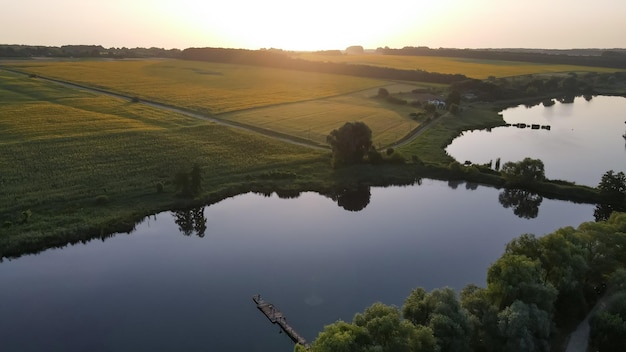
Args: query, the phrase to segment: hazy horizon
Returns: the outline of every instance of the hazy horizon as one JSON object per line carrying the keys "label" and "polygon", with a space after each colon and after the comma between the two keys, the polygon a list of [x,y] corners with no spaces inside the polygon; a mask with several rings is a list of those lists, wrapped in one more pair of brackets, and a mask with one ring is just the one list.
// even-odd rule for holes
{"label": "hazy horizon", "polygon": [[0,32],[0,44],[13,44],[53,46],[74,45],[101,45],[105,47],[156,47],[160,48],[219,47],[252,49],[271,48],[300,51],[344,49],[355,44],[365,48],[419,46],[454,48],[601,49],[626,48],[622,22],[626,15],[626,4],[616,0],[597,0],[592,4],[577,0],[509,2],[490,0],[393,1],[368,3],[346,0],[303,2],[276,0],[259,1],[237,0],[214,4],[191,0],[108,0],[81,1],[77,0],[22,0],[7,2],[3,7],[4,16]]}

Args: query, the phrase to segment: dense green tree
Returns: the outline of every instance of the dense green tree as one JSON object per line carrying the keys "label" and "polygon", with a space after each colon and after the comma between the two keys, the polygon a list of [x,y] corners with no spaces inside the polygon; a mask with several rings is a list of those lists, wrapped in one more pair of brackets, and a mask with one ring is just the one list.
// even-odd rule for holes
{"label": "dense green tree", "polygon": [[451,351],[469,351],[470,340],[471,336],[471,325],[466,311],[462,308],[455,292],[451,288],[436,289],[427,294],[421,287],[412,291],[405,301],[402,310],[404,317],[417,326],[420,325],[431,327],[434,335],[437,339],[437,344],[442,352]]}
{"label": "dense green tree", "polygon": [[522,255],[504,255],[488,268],[487,284],[487,288],[494,303],[499,309],[503,309],[509,306],[518,300],[528,304],[535,304],[540,308],[548,312],[552,312],[557,293],[556,289],[549,283],[544,283],[542,279],[545,275],[544,271],[539,260],[534,260]]}
{"label": "dense green tree", "polygon": [[[341,321],[328,325],[318,336],[311,346],[310,351],[315,352],[396,352],[427,352],[438,351],[436,340],[431,329],[424,326],[415,326],[406,320],[402,319],[400,311],[397,307],[389,306],[376,302],[362,313],[356,314],[351,324]],[[297,352],[299,347],[295,347]]]}
{"label": "dense green tree", "polygon": [[598,187],[599,190],[611,198],[611,200],[618,202],[623,200],[626,193],[626,174],[623,172],[614,173],[614,170],[608,170],[602,177]]}
{"label": "dense green tree", "polygon": [[545,173],[543,161],[536,159],[526,158],[519,162],[506,162],[502,167],[501,171],[506,180],[511,184],[527,185],[545,180]]}
{"label": "dense green tree", "polygon": [[333,154],[333,166],[337,167],[343,165],[361,162],[365,154],[369,151],[372,146],[372,133],[370,129],[364,122],[346,122],[341,128],[333,130],[327,137],[327,143],[331,146]]}
{"label": "dense green tree", "polygon": [[498,324],[500,332],[505,342],[503,350],[510,352],[548,352],[550,349],[549,341],[551,320],[549,314],[545,311],[539,308],[534,304],[527,304],[517,300],[498,314]]}
{"label": "dense green tree", "polygon": [[488,351],[501,351],[502,342],[500,338],[498,323],[498,310],[491,300],[487,289],[479,287],[474,284],[468,284],[460,293],[462,307],[467,311],[472,333],[470,340],[470,344],[471,350],[475,352]]}

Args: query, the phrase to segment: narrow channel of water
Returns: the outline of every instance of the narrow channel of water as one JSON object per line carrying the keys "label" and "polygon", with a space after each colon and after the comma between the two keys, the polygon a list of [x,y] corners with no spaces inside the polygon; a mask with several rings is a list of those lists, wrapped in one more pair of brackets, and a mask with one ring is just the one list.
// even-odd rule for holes
{"label": "narrow channel of water", "polygon": [[339,319],[348,320],[374,302],[401,305],[411,289],[421,286],[427,289],[449,286],[458,290],[470,283],[485,285],[487,267],[501,255],[507,241],[523,233],[545,234],[560,227],[593,220],[593,206],[543,199],[535,216],[519,217],[499,203],[501,190],[481,186],[425,180],[421,186],[371,188],[370,202],[361,212],[347,211],[328,198],[314,193],[303,193],[298,199],[283,199],[252,194],[241,195],[194,212],[163,213],[145,220],[132,234],[120,234],[110,239],[45,251],[38,255],[26,256],[0,264],[0,333],[3,351],[102,351],[123,350],[144,351],[167,350],[204,351],[292,351],[293,343],[256,309],[251,297],[258,293],[279,307],[295,329],[311,341],[324,326]]}

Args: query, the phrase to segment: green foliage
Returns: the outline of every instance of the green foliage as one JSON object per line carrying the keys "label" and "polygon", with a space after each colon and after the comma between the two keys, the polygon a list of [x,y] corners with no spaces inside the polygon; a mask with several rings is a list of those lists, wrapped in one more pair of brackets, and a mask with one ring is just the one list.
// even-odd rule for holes
{"label": "green foliage", "polygon": [[438,351],[435,338],[430,328],[421,326],[417,327],[402,318],[398,308],[380,303],[375,303],[363,312],[356,314],[351,324],[341,321],[326,326],[311,346],[310,351],[315,352],[354,352],[367,351],[396,352],[411,351],[422,352]]}
{"label": "green foliage", "polygon": [[416,326],[422,325],[430,327],[437,340],[437,344],[442,352],[449,351],[469,351],[469,343],[471,336],[471,325],[466,311],[462,308],[454,291],[450,288],[436,289],[427,294],[423,288],[418,288],[413,290],[406,300],[402,308],[402,312],[404,317]]}
{"label": "green foliage", "polygon": [[502,167],[502,174],[509,184],[516,185],[530,185],[535,183],[545,181],[545,176],[544,165],[542,161],[537,159],[526,158],[519,162],[506,162]]}
{"label": "green foliage", "polygon": [[488,268],[487,287],[495,305],[501,309],[508,307],[516,301],[520,301],[527,304],[535,304],[541,309],[549,312],[553,312],[553,305],[557,295],[556,289],[549,283],[544,283],[542,279],[545,275],[539,260],[534,260],[528,257],[520,255],[504,255]]}
{"label": "green foliage", "polygon": [[164,191],[164,184],[161,182],[157,182],[156,187],[157,194],[158,193],[163,193]]}
{"label": "green foliage", "polygon": [[341,128],[333,130],[327,137],[327,143],[331,146],[333,153],[333,165],[336,167],[349,164],[357,163],[362,161],[363,157],[370,149],[372,145],[372,133],[369,127],[363,122],[358,121],[356,122],[346,122]]}
{"label": "green foliage", "polygon": [[622,201],[626,193],[626,175],[622,172],[614,173],[614,170],[609,170],[603,175],[599,184],[598,188],[601,192],[609,197],[614,201]]}
{"label": "green foliage", "polygon": [[505,341],[503,350],[513,352],[546,352],[550,351],[549,341],[551,320],[549,314],[545,311],[539,308],[534,304],[527,304],[518,300],[498,314],[498,325],[501,335]]}
{"label": "green foliage", "polygon": [[12,226],[14,224],[11,221],[7,220],[5,222],[4,220],[3,226],[4,228],[8,228]]}
{"label": "green foliage", "polygon": [[[595,347],[598,351],[623,351],[624,346],[626,346],[626,290],[620,290],[609,297],[603,307],[596,312],[591,318],[589,322],[590,326],[590,333],[591,345]],[[620,279],[624,279],[624,273],[620,273]],[[620,285],[624,285],[623,281]]]}
{"label": "green foliage", "polygon": [[293,179],[297,178],[297,174],[295,172],[291,171],[287,171],[271,170],[260,175],[260,178],[265,179],[280,180]]}
{"label": "green foliage", "polygon": [[375,165],[379,164],[383,162],[383,156],[378,151],[373,148],[368,151],[367,156],[369,163]]}
{"label": "green foliage", "polygon": [[395,151],[397,152],[392,153],[390,157],[389,158],[389,162],[393,164],[404,164],[406,161],[405,157],[399,152]]}
{"label": "green foliage", "polygon": [[470,338],[470,345],[473,351],[499,351],[501,343],[498,325],[498,310],[491,300],[487,289],[478,287],[474,284],[468,284],[461,292],[461,305],[467,312],[472,334]]}

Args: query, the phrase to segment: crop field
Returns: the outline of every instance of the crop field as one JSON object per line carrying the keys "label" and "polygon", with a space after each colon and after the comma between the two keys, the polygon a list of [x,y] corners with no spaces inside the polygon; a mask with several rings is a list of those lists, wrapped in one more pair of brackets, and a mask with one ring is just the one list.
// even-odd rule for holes
{"label": "crop field", "polygon": [[[429,88],[437,85],[399,83],[342,76],[208,63],[171,60],[152,60],[130,61],[74,61],[68,62],[20,63],[17,68],[28,72],[110,90],[205,113],[216,113],[219,118],[259,127],[325,144],[325,139],[329,132],[349,121],[363,121],[372,129],[375,145],[387,145],[409,133],[419,122],[409,118],[409,113],[419,110],[408,106],[400,106],[374,100],[378,87],[385,86],[391,93],[408,92],[417,87]],[[117,105],[107,105],[108,97],[90,100],[91,105],[82,107],[99,113],[103,112],[114,113],[119,109]],[[36,113],[36,109],[49,109],[44,105],[30,107]],[[210,95],[225,97],[217,100],[205,99]],[[58,129],[58,133],[74,133],[67,130]],[[86,122],[67,122],[70,127],[74,124]],[[129,110],[133,103],[126,103]],[[71,108],[66,113],[71,115]]]}
{"label": "crop field", "polygon": [[356,77],[332,75],[247,66],[175,60],[137,60],[109,61],[77,60],[56,62],[42,61],[32,61],[12,64],[13,68],[40,75],[113,91],[126,95],[159,102],[207,114],[216,114],[265,106],[329,97],[383,85],[382,81]]}
{"label": "crop field", "polygon": [[[246,124],[254,124],[262,127],[324,144],[328,133],[334,129],[341,127],[346,121],[361,121],[367,124],[373,132],[373,144],[378,147],[390,144],[402,137],[418,126],[420,122],[409,118],[409,113],[421,110],[407,105],[395,105],[371,97],[377,93],[375,89],[353,94],[292,104],[287,104],[231,113],[224,115],[226,119],[240,122]],[[390,91],[415,88],[399,84],[387,86]]]}
{"label": "crop field", "polygon": [[413,70],[419,69],[424,71],[451,74],[462,74],[472,78],[485,79],[490,76],[499,77],[507,77],[534,74],[547,73],[572,72],[615,72],[617,69],[598,68],[583,66],[540,64],[520,62],[441,57],[415,56],[385,55],[368,54],[358,55],[345,55],[337,56],[306,53],[308,54],[298,54],[298,57],[308,60],[317,61],[340,62]]}
{"label": "crop field", "polygon": [[[18,234],[24,238],[31,236],[44,236],[52,229],[79,229],[92,221],[98,223],[105,219],[121,218],[119,212],[144,211],[146,206],[157,207],[161,204],[171,204],[175,191],[171,182],[175,173],[197,164],[203,167],[206,191],[274,169],[296,169],[303,163],[316,166],[318,162],[329,162],[326,153],[292,145],[257,135],[111,97],[96,95],[0,70],[0,203],[0,222],[14,224],[1,230],[0,234]],[[19,225],[20,214],[27,210],[33,212],[30,221]],[[107,206],[95,206],[94,199],[99,196],[106,197]],[[165,185],[164,194],[157,194],[155,187],[159,182]]]}

